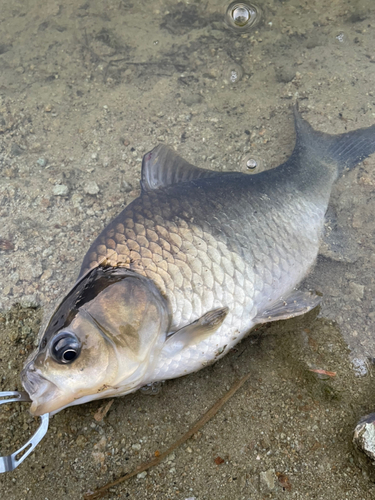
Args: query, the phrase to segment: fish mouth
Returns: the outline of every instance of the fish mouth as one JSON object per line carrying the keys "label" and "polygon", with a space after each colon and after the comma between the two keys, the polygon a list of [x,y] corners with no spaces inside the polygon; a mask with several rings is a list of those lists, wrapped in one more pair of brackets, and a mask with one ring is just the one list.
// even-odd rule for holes
{"label": "fish mouth", "polygon": [[38,416],[55,411],[62,407],[64,403],[61,402],[62,395],[57,386],[48,380],[36,371],[32,369],[24,369],[21,374],[21,381],[24,388],[28,394],[32,402],[30,409],[30,413],[34,416]]}

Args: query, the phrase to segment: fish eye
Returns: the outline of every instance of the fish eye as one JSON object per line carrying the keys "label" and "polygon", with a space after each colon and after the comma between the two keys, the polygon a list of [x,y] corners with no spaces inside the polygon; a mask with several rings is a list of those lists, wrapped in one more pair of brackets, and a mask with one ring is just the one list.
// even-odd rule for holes
{"label": "fish eye", "polygon": [[54,340],[52,346],[51,352],[53,357],[58,363],[63,364],[67,364],[71,363],[76,360],[79,356],[81,351],[81,344],[77,337],[72,332],[63,331],[58,334]]}

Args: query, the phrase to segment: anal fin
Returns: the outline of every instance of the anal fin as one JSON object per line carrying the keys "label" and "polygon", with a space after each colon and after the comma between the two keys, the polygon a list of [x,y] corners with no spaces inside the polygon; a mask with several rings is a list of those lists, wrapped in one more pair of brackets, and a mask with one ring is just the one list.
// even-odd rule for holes
{"label": "anal fin", "polygon": [[358,244],[354,238],[351,238],[346,228],[340,226],[335,212],[332,207],[328,207],[325,218],[325,223],[323,237],[319,249],[319,254],[326,258],[339,262],[352,263],[356,262],[359,258],[360,254]]}
{"label": "anal fin", "polygon": [[289,319],[306,313],[316,307],[321,301],[322,297],[311,293],[296,290],[286,298],[280,298],[270,309],[266,310],[254,319],[254,322],[258,324],[281,320]]}

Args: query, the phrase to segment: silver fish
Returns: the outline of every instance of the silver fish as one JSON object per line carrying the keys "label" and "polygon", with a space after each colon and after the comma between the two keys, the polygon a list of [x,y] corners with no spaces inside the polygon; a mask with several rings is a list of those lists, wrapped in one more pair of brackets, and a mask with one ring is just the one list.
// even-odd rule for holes
{"label": "silver fish", "polygon": [[160,145],[143,157],[141,195],[126,207],[104,230],[94,242],[84,258],[78,281],[57,308],[41,336],[39,346],[27,362],[22,373],[22,383],[32,400],[31,412],[35,415],[57,412],[66,407],[97,399],[128,394],[148,384],[194,372],[222,357],[256,325],[300,315],[316,306],[321,298],[295,289],[311,268],[316,258],[332,185],[344,169],[351,168],[375,150],[375,126],[335,136],[314,131],[295,108],[296,144],[291,157],[279,167],[253,175],[234,172],[223,173],[206,170],[191,165],[166,146]]}

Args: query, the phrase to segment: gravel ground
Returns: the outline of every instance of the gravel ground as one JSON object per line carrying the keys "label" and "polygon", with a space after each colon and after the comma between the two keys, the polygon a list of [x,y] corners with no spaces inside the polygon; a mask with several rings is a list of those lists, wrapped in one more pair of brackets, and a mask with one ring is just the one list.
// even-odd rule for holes
{"label": "gravel ground", "polygon": [[[57,3],[53,0],[0,1],[0,310],[0,378],[2,391],[19,388],[18,373],[35,343],[40,322],[74,282],[86,249],[106,224],[139,194],[141,157],[161,141],[173,146],[188,162],[211,169],[247,171],[246,160],[255,159],[258,165],[250,174],[278,165],[288,157],[295,141],[290,104],[298,97],[303,115],[318,130],[335,133],[375,124],[374,67],[375,5],[370,1],[317,1],[302,4],[296,0],[263,2],[263,21],[252,31],[240,35],[222,26],[227,2],[103,1]],[[315,268],[305,282],[324,294],[322,308],[302,318],[263,327],[217,364],[194,375],[166,383],[155,398],[137,394],[115,400],[104,420],[98,423],[93,416],[106,402],[97,402],[66,410],[52,418],[47,436],[32,455],[14,473],[0,476],[1,493],[11,500],[79,498],[162,451],[210,407],[238,377],[250,370],[253,376],[209,424],[145,477],[132,479],[109,494],[109,498],[232,499],[294,498],[303,499],[371,499],[375,494],[373,468],[351,446],[352,431],[359,417],[375,409],[372,360],[375,356],[374,318],[375,210],[375,155],[339,180],[334,189],[325,239]],[[22,443],[37,424],[27,411],[27,404],[7,407],[0,415],[4,431],[0,442],[2,455]],[[337,373],[325,380],[309,370],[318,368]]]}

